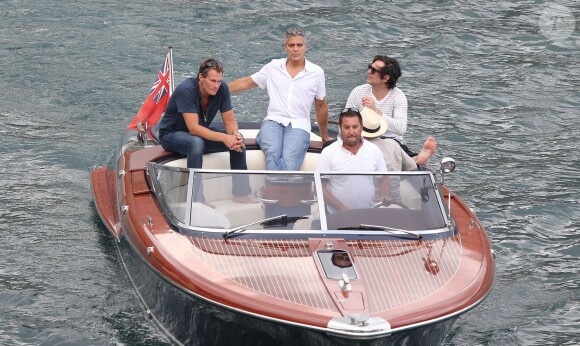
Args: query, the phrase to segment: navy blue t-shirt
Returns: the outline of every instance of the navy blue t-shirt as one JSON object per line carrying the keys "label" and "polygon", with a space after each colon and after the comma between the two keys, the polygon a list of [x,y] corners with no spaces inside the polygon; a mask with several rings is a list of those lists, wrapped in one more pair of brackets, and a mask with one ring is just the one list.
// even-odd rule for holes
{"label": "navy blue t-shirt", "polygon": [[194,113],[198,114],[199,122],[200,126],[209,127],[219,110],[222,113],[232,110],[231,96],[226,82],[222,82],[215,96],[210,96],[208,102],[207,110],[204,117],[201,106],[201,97],[199,85],[199,81],[194,77],[190,77],[182,82],[174,91],[168,103],[164,114],[160,122],[159,129],[159,136],[162,137],[167,133],[177,131],[182,131],[189,132],[183,117],[183,113]]}

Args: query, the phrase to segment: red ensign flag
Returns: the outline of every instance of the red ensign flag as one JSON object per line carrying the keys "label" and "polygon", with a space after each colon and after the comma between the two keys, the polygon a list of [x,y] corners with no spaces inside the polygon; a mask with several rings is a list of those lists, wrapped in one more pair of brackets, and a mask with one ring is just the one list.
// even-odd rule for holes
{"label": "red ensign flag", "polygon": [[140,121],[144,127],[146,123],[149,130],[159,119],[164,112],[172,91],[171,87],[172,83],[172,71],[171,50],[167,55],[163,64],[161,65],[157,75],[157,78],[153,85],[147,98],[138,112],[127,128],[137,130],[137,125]]}

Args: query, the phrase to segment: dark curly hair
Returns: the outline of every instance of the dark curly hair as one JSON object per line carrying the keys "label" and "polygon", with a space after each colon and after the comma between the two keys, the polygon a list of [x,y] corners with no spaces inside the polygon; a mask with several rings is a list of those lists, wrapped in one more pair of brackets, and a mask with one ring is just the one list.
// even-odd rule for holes
{"label": "dark curly hair", "polygon": [[389,57],[385,55],[378,55],[373,58],[373,63],[378,60],[382,61],[386,65],[379,70],[381,78],[383,78],[388,75],[390,77],[386,84],[389,89],[393,89],[396,85],[399,78],[402,74],[400,66],[397,60],[393,58]]}

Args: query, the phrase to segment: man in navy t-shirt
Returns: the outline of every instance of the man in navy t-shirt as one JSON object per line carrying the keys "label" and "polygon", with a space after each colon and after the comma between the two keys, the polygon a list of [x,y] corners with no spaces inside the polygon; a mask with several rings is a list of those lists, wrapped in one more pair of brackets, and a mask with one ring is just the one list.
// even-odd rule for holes
{"label": "man in navy t-shirt", "polygon": [[[237,170],[247,170],[245,149],[243,137],[238,131],[238,126],[232,106],[230,93],[226,83],[222,83],[223,77],[223,65],[215,59],[209,58],[201,64],[196,78],[192,77],[185,80],[176,88],[169,101],[159,126],[159,136],[162,147],[166,150],[187,156],[187,168],[202,168],[203,154],[230,150],[230,168]],[[246,202],[242,197],[251,194],[247,175],[233,175],[242,179],[234,179],[233,192],[235,201]],[[219,110],[225,127],[225,132],[218,131],[208,128]]]}

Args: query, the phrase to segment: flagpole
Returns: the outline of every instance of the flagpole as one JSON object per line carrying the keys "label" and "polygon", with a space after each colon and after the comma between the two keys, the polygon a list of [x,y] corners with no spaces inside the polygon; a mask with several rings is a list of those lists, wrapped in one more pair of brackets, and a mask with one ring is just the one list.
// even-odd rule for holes
{"label": "flagpole", "polygon": [[173,66],[173,62],[172,47],[170,44],[169,49],[169,59],[171,78],[171,83],[169,92],[169,96],[170,98],[174,90],[174,81]]}

